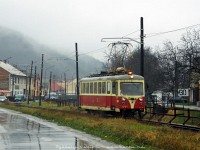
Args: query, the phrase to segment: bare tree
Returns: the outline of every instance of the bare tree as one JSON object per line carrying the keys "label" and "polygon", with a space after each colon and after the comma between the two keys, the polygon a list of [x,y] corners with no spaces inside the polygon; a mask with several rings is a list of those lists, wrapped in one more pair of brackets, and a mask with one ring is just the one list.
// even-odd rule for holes
{"label": "bare tree", "polygon": [[167,90],[171,91],[175,91],[174,92],[177,97],[177,92],[178,88],[187,88],[191,87],[191,84],[193,84],[200,80],[200,70],[199,72],[200,65],[200,31],[192,30],[194,31],[189,31],[181,37],[180,44],[175,46],[172,42],[168,41],[164,43],[164,48],[163,46],[162,52],[158,52],[159,60],[162,67],[165,85]]}
{"label": "bare tree", "polygon": [[189,76],[188,80],[188,84],[194,83],[200,80],[200,30],[192,30],[194,31],[189,30],[186,34],[183,35],[181,39],[180,52],[182,55],[182,64],[184,65],[185,69]]}
{"label": "bare tree", "polygon": [[161,65],[161,69],[163,73],[162,77],[163,75],[164,79],[163,77],[164,86],[163,84],[165,90],[168,91],[174,91],[174,94],[176,90],[177,91],[179,84],[178,86],[179,81],[178,83],[179,70],[180,70],[178,66],[180,66],[177,64],[181,64],[179,62],[179,56],[177,50],[177,48],[172,42],[168,41],[164,43],[164,46],[161,52],[158,51],[158,57]]}

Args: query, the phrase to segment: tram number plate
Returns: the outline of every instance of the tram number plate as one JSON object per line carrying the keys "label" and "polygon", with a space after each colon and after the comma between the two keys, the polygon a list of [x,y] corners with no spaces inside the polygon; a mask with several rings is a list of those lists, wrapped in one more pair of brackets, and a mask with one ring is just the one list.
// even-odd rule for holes
{"label": "tram number plate", "polygon": [[187,89],[178,89],[178,96],[189,96],[189,90]]}

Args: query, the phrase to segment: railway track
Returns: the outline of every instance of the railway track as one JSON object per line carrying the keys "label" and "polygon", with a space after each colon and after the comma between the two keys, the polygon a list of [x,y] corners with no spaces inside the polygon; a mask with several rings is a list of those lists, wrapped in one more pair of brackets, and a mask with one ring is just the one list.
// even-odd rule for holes
{"label": "railway track", "polygon": [[[191,109],[187,108],[188,109],[176,107],[169,108],[167,107],[147,107],[146,110],[146,112],[142,120],[140,121],[147,123],[162,125],[170,126],[171,127],[185,130],[189,130],[199,132],[200,130],[200,118],[198,114],[200,113],[200,110]],[[177,119],[179,123],[175,123],[175,120]],[[163,119],[164,117],[168,117],[168,119]],[[168,112],[171,111],[171,113]],[[190,120],[190,124],[189,122]]]}
{"label": "railway track", "polygon": [[181,124],[171,123],[163,122],[150,120],[144,119],[139,120],[138,118],[138,120],[139,122],[149,124],[159,125],[163,125],[178,129],[188,130],[196,132],[199,132],[200,131],[200,127],[196,126],[186,125]]}

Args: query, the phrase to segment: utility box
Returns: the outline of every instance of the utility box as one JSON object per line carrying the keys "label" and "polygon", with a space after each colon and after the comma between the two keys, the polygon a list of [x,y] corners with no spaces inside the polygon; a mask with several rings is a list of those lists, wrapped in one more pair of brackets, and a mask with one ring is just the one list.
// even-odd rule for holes
{"label": "utility box", "polygon": [[200,107],[200,101],[197,101],[197,107]]}

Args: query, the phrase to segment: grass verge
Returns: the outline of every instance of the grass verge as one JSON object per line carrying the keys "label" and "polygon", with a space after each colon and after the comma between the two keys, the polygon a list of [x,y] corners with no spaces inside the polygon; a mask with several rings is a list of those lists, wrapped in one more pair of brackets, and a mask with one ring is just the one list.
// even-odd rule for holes
{"label": "grass verge", "polygon": [[[195,133],[193,132],[174,129],[166,126],[157,126],[142,124],[134,120],[118,118],[100,118],[96,116],[90,116],[83,114],[72,113],[75,111],[65,112],[58,112],[53,110],[49,110],[38,108],[23,107],[12,105],[14,104],[6,103],[0,105],[2,107],[23,112],[24,113],[39,117],[50,121],[55,122],[60,125],[72,127],[73,128],[99,137],[105,140],[109,141],[126,146],[132,147],[134,149],[141,149],[141,148],[153,150],[153,149],[174,150],[195,150],[200,149],[200,133]],[[42,104],[42,107],[48,108],[48,104]]]}

